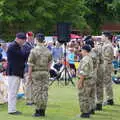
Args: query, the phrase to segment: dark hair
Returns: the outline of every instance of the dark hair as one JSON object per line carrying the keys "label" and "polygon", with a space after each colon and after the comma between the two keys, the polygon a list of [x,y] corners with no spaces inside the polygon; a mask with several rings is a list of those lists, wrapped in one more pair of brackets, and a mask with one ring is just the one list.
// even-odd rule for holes
{"label": "dark hair", "polygon": [[92,37],[93,36],[89,35],[83,40],[86,41],[90,41],[88,40],[92,39]]}
{"label": "dark hair", "polygon": [[90,40],[85,42],[85,44],[90,45],[90,47],[94,48],[94,42],[91,40],[93,39]]}
{"label": "dark hair", "polygon": [[82,50],[87,50],[85,51],[90,52],[91,51],[91,47],[88,45],[84,45],[82,48]]}
{"label": "dark hair", "polygon": [[105,31],[101,33],[110,40],[112,40],[113,36],[111,32],[107,31]]}
{"label": "dark hair", "polygon": [[44,42],[45,36],[44,38],[44,34],[40,33],[37,33],[36,35],[36,39],[40,42]]}

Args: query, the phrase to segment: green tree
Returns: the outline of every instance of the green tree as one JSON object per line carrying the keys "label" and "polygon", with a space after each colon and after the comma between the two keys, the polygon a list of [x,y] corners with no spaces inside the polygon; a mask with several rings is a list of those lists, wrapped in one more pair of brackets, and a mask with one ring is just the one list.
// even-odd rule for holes
{"label": "green tree", "polygon": [[[3,7],[4,0],[1,0],[0,3],[0,18],[3,18],[2,17],[2,13],[3,15],[2,9],[2,5]],[[2,20],[0,19],[0,36],[1,38],[2,30],[2,25],[1,27],[2,23],[1,24]]]}
{"label": "green tree", "polygon": [[[85,20],[84,15],[89,12],[89,10],[84,4],[84,0],[59,0],[61,1],[55,0],[48,0],[50,1],[44,0],[3,0],[4,2],[4,4],[2,6],[2,11],[3,13],[1,17],[2,17],[3,32],[5,35],[3,36],[6,36],[6,34],[12,35],[19,31],[26,31],[31,30],[35,32],[37,32],[41,30],[47,34],[49,34],[50,31],[54,31],[55,26],[57,22],[71,22],[75,28],[82,29],[89,27]],[[7,30],[6,28],[7,26]]]}
{"label": "green tree", "polygon": [[113,3],[113,5],[112,3],[110,7],[114,12],[114,18],[116,22],[119,22],[120,18],[120,0],[114,0]]}
{"label": "green tree", "polygon": [[[26,31],[31,30],[35,32],[39,30],[44,27],[47,23],[46,22],[47,20],[50,21],[49,19],[53,19],[53,15],[51,14],[52,10],[50,11],[49,9],[53,7],[54,4],[50,3],[52,2],[41,0],[33,0],[35,1],[29,0],[4,0],[4,5],[3,3],[2,10],[3,14],[2,15],[2,19],[3,33],[7,36],[6,34],[8,34],[12,36],[17,32],[22,31]],[[7,30],[6,28],[7,26]]]}
{"label": "green tree", "polygon": [[113,19],[114,11],[112,7],[113,3],[114,0],[85,0],[84,3],[85,1],[85,6],[87,6],[91,12],[89,13],[91,14],[86,14],[85,19],[86,17],[87,22],[92,28],[95,33],[98,33],[100,30],[100,26],[107,21],[112,21],[114,18]]}
{"label": "green tree", "polygon": [[16,32],[23,31],[27,31],[32,30],[33,32],[37,32],[42,31],[47,34],[49,34],[49,32],[54,32],[56,27],[55,27],[58,22],[68,22],[72,23],[72,27],[75,28],[82,30],[80,31],[87,29],[92,29],[93,33],[98,33],[100,29],[100,26],[106,22],[111,21],[119,22],[120,16],[120,1],[118,0],[0,0],[0,16],[1,30],[2,36],[9,40],[11,39],[10,36],[14,36]]}

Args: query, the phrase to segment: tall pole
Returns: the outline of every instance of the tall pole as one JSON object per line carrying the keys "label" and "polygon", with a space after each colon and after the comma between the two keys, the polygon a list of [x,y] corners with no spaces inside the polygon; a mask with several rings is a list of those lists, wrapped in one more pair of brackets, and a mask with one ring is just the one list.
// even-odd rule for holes
{"label": "tall pole", "polygon": [[65,85],[67,85],[67,65],[66,67],[67,62],[66,64],[67,60],[66,59],[67,53],[66,49],[67,43],[64,43],[65,49],[64,57],[65,65]]}

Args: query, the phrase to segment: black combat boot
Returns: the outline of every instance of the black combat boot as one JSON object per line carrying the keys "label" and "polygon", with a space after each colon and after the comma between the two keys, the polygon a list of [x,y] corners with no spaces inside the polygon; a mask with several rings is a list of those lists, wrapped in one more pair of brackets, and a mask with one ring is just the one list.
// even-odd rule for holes
{"label": "black combat boot", "polygon": [[83,118],[90,118],[90,113],[82,113],[80,117]]}
{"label": "black combat boot", "polygon": [[39,111],[39,110],[36,109],[35,113],[34,113],[33,117],[40,117],[41,115]]}
{"label": "black combat boot", "polygon": [[95,114],[95,110],[93,108],[90,112],[90,114],[94,114],[93,115]]}
{"label": "black combat boot", "polygon": [[45,115],[45,110],[43,109],[39,109],[39,112],[42,117],[46,116]]}
{"label": "black combat boot", "polygon": [[96,110],[101,111],[102,111],[102,104],[97,104],[96,106]]}
{"label": "black combat boot", "polygon": [[114,103],[113,99],[109,99],[111,100],[107,100],[107,105],[114,105]]}

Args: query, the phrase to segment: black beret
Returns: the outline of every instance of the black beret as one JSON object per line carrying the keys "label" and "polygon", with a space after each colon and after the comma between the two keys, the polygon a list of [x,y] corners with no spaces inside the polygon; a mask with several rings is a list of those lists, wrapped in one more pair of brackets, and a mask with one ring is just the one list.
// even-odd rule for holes
{"label": "black beret", "polygon": [[93,49],[94,47],[94,42],[91,40],[89,40],[84,43],[88,45],[90,45]]}
{"label": "black beret", "polygon": [[91,51],[91,47],[88,45],[84,45],[82,48],[82,50],[87,50],[85,51],[90,52]]}
{"label": "black beret", "polygon": [[107,37],[113,36],[111,35],[113,34],[109,31],[105,31],[101,33]]}
{"label": "black beret", "polygon": [[36,39],[41,42],[43,42],[45,38],[44,34],[40,33],[37,33],[36,35]]}
{"label": "black beret", "polygon": [[93,38],[91,37],[93,36],[89,35],[84,39],[84,41],[88,41],[89,40]]}
{"label": "black beret", "polygon": [[20,39],[24,39],[22,40],[27,39],[26,34],[22,32],[16,34],[16,38]]}

